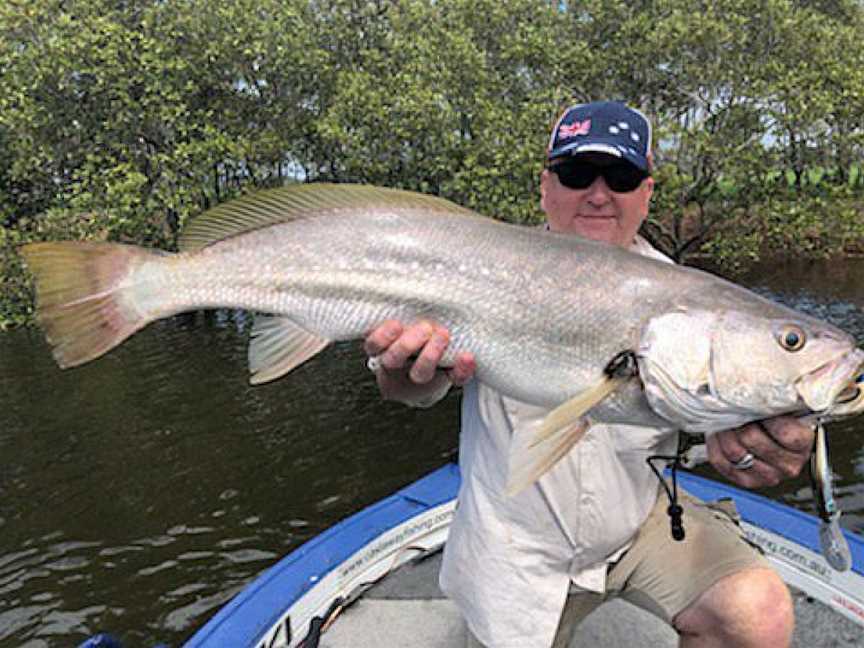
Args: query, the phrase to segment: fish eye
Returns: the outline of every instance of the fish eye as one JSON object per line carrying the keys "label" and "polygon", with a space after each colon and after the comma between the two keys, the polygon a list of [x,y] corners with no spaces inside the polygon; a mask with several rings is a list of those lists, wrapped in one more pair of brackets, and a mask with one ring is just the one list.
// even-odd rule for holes
{"label": "fish eye", "polygon": [[794,352],[798,351],[804,347],[806,339],[805,333],[800,327],[792,325],[787,325],[781,331],[779,337],[779,342],[783,348],[790,352]]}

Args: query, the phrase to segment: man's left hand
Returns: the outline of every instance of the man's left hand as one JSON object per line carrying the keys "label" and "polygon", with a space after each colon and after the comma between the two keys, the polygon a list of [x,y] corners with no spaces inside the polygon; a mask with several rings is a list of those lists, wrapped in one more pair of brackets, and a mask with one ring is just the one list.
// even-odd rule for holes
{"label": "man's left hand", "polygon": [[[790,417],[778,417],[746,425],[740,428],[719,432],[707,437],[708,460],[717,471],[738,485],[747,488],[775,486],[785,479],[797,477],[810,456],[815,437],[814,426]],[[744,469],[734,466],[749,454],[753,457],[752,466]]]}

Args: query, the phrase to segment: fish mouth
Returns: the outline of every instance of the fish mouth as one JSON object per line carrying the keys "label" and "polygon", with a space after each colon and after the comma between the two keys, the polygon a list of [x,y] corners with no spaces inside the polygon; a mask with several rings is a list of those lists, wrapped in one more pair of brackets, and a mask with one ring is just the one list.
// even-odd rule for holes
{"label": "fish mouth", "polygon": [[797,390],[801,399],[812,412],[828,415],[832,417],[850,415],[864,411],[864,351],[855,348],[853,351],[825,364],[800,379],[797,384]]}
{"label": "fish mouth", "polygon": [[861,394],[862,388],[856,383],[860,382],[864,382],[864,372],[856,379],[855,383],[848,386],[839,394],[835,400],[835,405],[844,405],[857,400]]}
{"label": "fish mouth", "polygon": [[843,418],[859,414],[864,412],[864,365],[860,366],[856,375],[852,380],[837,396],[834,403],[827,413],[832,419]]}

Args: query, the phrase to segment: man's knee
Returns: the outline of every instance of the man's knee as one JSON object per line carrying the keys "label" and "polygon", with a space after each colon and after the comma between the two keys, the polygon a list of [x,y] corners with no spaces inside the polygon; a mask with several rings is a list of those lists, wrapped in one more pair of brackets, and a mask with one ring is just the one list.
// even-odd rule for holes
{"label": "man's knee", "polygon": [[750,568],[723,578],[706,591],[692,604],[676,616],[673,624],[685,640],[688,636],[705,639],[704,645],[711,645],[715,642],[719,645],[740,647],[759,646],[769,646],[780,648],[789,645],[794,627],[794,610],[789,590],[776,573],[769,569],[761,568]]}

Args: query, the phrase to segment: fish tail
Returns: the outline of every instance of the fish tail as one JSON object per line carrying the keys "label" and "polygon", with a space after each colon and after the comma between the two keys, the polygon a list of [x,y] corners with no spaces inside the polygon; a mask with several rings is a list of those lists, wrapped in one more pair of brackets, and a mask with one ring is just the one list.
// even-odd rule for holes
{"label": "fish tail", "polygon": [[140,264],[164,253],[122,244],[66,241],[27,244],[21,247],[20,251],[35,280],[37,298],[37,318],[45,333],[55,359],[61,368],[73,367],[97,358],[119,344],[154,318],[144,314],[134,307],[128,294],[130,283],[127,279]]}

